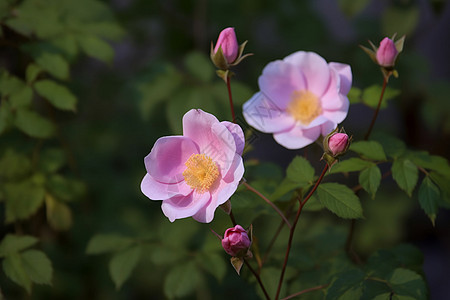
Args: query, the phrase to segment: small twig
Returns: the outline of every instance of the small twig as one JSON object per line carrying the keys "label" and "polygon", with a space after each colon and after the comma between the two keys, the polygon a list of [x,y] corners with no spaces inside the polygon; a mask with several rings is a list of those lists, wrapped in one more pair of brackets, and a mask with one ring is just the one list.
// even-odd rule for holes
{"label": "small twig", "polygon": [[313,291],[319,290],[327,287],[330,284],[326,284],[322,285],[306,289],[281,299],[282,300],[286,300],[291,299],[297,296],[299,296],[306,293]]}
{"label": "small twig", "polygon": [[384,77],[383,84],[380,96],[377,107],[374,113],[371,123],[367,132],[364,138],[364,140],[368,140],[369,137],[374,126],[382,102],[384,94],[387,84],[387,79],[388,78]]}

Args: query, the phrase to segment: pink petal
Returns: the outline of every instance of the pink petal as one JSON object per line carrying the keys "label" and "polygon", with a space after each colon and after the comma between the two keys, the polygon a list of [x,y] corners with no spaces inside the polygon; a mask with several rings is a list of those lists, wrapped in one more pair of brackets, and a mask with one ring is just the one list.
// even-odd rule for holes
{"label": "pink petal", "polygon": [[211,131],[212,125],[219,122],[217,118],[213,115],[205,112],[200,109],[192,109],[183,116],[183,136],[191,138],[199,147],[200,150],[206,148],[210,144],[211,138]]}
{"label": "pink petal", "polygon": [[226,126],[220,123],[216,123],[212,125],[210,138],[209,139],[209,143],[205,148],[200,148],[201,152],[206,154],[208,156],[219,165],[221,175],[222,174],[226,174],[231,166],[234,156],[236,153],[236,144],[233,136]]}
{"label": "pink petal", "polygon": [[339,74],[340,78],[340,93],[344,95],[347,95],[350,90],[352,83],[352,74],[350,65],[340,63],[333,62],[329,63],[330,68],[334,70]]}
{"label": "pink petal", "polygon": [[349,101],[347,97],[342,95],[339,95],[343,104],[338,110],[327,110],[322,113],[327,119],[337,124],[342,122],[346,117],[348,113],[349,105]]}
{"label": "pink petal", "polygon": [[243,105],[243,114],[245,119],[249,125],[265,133],[270,133],[284,131],[291,129],[295,125],[295,120],[283,109],[279,107],[261,92],[258,92],[249,100]]}
{"label": "pink petal", "polygon": [[232,135],[233,136],[236,147],[236,153],[240,155],[242,155],[243,150],[245,146],[245,137],[243,132],[240,126],[236,124],[232,123],[228,121],[222,121],[221,123],[226,126]]}
{"label": "pink petal", "polygon": [[321,125],[321,132],[322,136],[326,136],[332,131],[336,128],[337,124],[330,121],[327,121],[327,122]]}
{"label": "pink petal", "polygon": [[297,90],[303,90],[306,88],[305,79],[302,74],[302,72],[298,70],[297,66],[285,62],[280,60],[278,60],[268,64],[263,70],[263,74],[259,77],[258,82],[261,92],[278,107],[284,110],[291,100],[292,93]]}
{"label": "pink petal", "polygon": [[199,153],[199,149],[195,143],[189,138],[181,136],[170,136],[168,137],[163,137],[157,140],[151,151],[144,159],[147,172],[156,180],[163,183],[174,183],[179,182],[184,179],[182,173],[187,168],[184,164],[191,155],[195,153]]}
{"label": "pink petal", "polygon": [[146,174],[143,179],[141,183],[141,190],[143,194],[152,200],[164,200],[175,196],[182,195],[188,195],[193,190],[183,181],[178,183],[174,183],[170,184],[158,182],[150,175]]}
{"label": "pink petal", "polygon": [[339,90],[340,88],[340,79],[339,75],[335,70],[331,69],[330,78],[331,78],[330,83],[327,89],[324,94],[321,98],[321,105],[323,109],[328,110],[335,110],[340,108],[343,104],[343,102],[340,96]]}
{"label": "pink petal", "polygon": [[229,172],[222,178],[225,182],[229,183],[234,182],[239,182],[242,178],[244,173],[244,169],[243,160],[241,156],[237,154],[236,154],[233,160],[232,166],[230,168]]}
{"label": "pink petal", "polygon": [[329,85],[330,77],[330,71],[327,63],[322,57],[317,54],[313,52],[308,52],[298,51],[286,57],[283,61],[288,62],[296,66],[303,74],[306,81],[306,89],[314,93],[316,96],[321,97],[324,93]]}
{"label": "pink petal", "polygon": [[278,133],[274,133],[274,139],[281,145],[289,149],[299,149],[304,147],[314,142],[320,135],[320,126],[315,127],[307,129],[302,129],[297,126],[289,131]]}
{"label": "pink petal", "polygon": [[304,125],[300,123],[300,122],[296,124],[296,126],[302,129],[309,129],[314,127],[319,126],[328,121],[328,119],[322,114],[317,117],[307,125]]}
{"label": "pink petal", "polygon": [[165,216],[169,218],[170,222],[173,222],[177,219],[179,219],[193,216],[198,213],[199,210],[208,203],[211,197],[211,193],[207,192],[200,194],[194,191],[186,196],[176,196],[169,199],[164,200],[161,207],[163,212]]}

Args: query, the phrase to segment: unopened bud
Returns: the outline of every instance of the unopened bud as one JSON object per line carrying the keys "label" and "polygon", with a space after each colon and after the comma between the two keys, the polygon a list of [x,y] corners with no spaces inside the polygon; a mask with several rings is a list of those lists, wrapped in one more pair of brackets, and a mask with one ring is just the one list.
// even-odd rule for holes
{"label": "unopened bud", "polygon": [[240,225],[236,225],[235,227],[227,229],[222,240],[222,245],[225,251],[230,255],[234,257],[243,257],[246,255],[251,244],[251,241],[246,230]]}
{"label": "unopened bud", "polygon": [[387,37],[385,37],[380,43],[380,45],[376,52],[376,59],[379,65],[383,67],[390,67],[394,66],[396,58],[398,54],[398,51],[393,41]]}
{"label": "unopened bud", "polygon": [[336,133],[330,137],[328,141],[328,145],[329,149],[333,156],[337,156],[338,155],[346,150],[348,146],[348,142],[349,138],[347,134],[343,133]]}
{"label": "unopened bud", "polygon": [[221,47],[223,55],[224,56],[228,64],[232,64],[236,59],[239,51],[239,47],[234,29],[235,28],[229,27],[221,31],[218,38],[217,42],[214,48],[214,55],[218,52]]}

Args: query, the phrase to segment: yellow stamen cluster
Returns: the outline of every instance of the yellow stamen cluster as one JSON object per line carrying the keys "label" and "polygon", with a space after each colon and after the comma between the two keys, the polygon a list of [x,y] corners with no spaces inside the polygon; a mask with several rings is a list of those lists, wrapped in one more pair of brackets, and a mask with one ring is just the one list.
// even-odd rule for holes
{"label": "yellow stamen cluster", "polygon": [[292,99],[288,106],[286,110],[294,119],[300,122],[305,125],[310,124],[314,119],[320,115],[322,111],[319,98],[316,95],[309,91],[294,91],[291,96]]}
{"label": "yellow stamen cluster", "polygon": [[209,190],[219,176],[219,170],[217,164],[209,157],[204,154],[192,154],[186,162],[185,164],[187,168],[182,174],[183,174],[185,181],[191,188],[196,190],[199,193],[203,193]]}

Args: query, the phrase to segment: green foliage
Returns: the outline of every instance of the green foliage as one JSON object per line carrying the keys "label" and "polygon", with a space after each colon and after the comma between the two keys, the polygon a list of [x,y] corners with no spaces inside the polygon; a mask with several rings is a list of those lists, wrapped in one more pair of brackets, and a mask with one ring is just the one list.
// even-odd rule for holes
{"label": "green foliage", "polygon": [[35,83],[34,87],[39,95],[47,99],[52,105],[61,110],[66,110],[75,111],[77,99],[66,87],[62,86],[51,80],[40,80]]}
{"label": "green foliage", "polygon": [[423,180],[420,186],[419,191],[418,198],[419,196],[419,202],[421,207],[428,216],[433,224],[434,225],[438,209],[438,205],[440,197],[440,192],[438,187],[433,183],[431,179],[427,176]]}
{"label": "green foliage", "polygon": [[418,177],[418,170],[416,166],[408,159],[398,159],[393,162],[392,167],[392,175],[394,179],[397,183],[399,187],[403,190],[410,196],[412,195],[412,192],[415,187],[417,183]]}
{"label": "green foliage", "polygon": [[[351,104],[362,103],[374,109],[377,108],[381,93],[382,89],[381,85],[372,85],[362,90],[356,87],[352,87],[348,95]],[[387,107],[387,102],[395,98],[400,94],[400,90],[395,89],[387,87],[384,93],[383,99],[380,106],[382,109]]]}
{"label": "green foliage", "polygon": [[386,160],[386,156],[384,152],[383,147],[378,142],[374,141],[358,141],[351,144],[349,149],[357,153],[366,158],[379,161],[383,161]]}
{"label": "green foliage", "polygon": [[381,174],[380,170],[376,165],[372,165],[371,167],[365,169],[360,173],[359,178],[359,182],[366,192],[367,191],[374,199],[377,190],[380,185],[381,181]]}
{"label": "green foliage", "polygon": [[201,279],[201,275],[193,262],[186,262],[172,268],[166,278],[164,284],[164,291],[167,297],[171,299],[187,296],[195,290],[198,284]]}
{"label": "green foliage", "polygon": [[116,286],[116,289],[119,289],[122,285],[130,276],[133,270],[136,266],[140,258],[142,250],[141,246],[137,245],[131,248],[115,253],[110,261],[109,268],[110,273],[113,280]]}
{"label": "green foliage", "polygon": [[9,234],[7,234],[3,239],[0,244],[0,257],[8,256],[9,255],[13,253],[21,251],[30,247],[37,243],[38,241],[35,237],[29,236],[20,236]]}
{"label": "green foliage", "polygon": [[324,183],[318,186],[317,193],[318,197],[321,203],[328,209],[339,217],[349,219],[362,218],[363,216],[362,208],[358,197],[354,193],[353,191],[344,185],[336,183]]}

